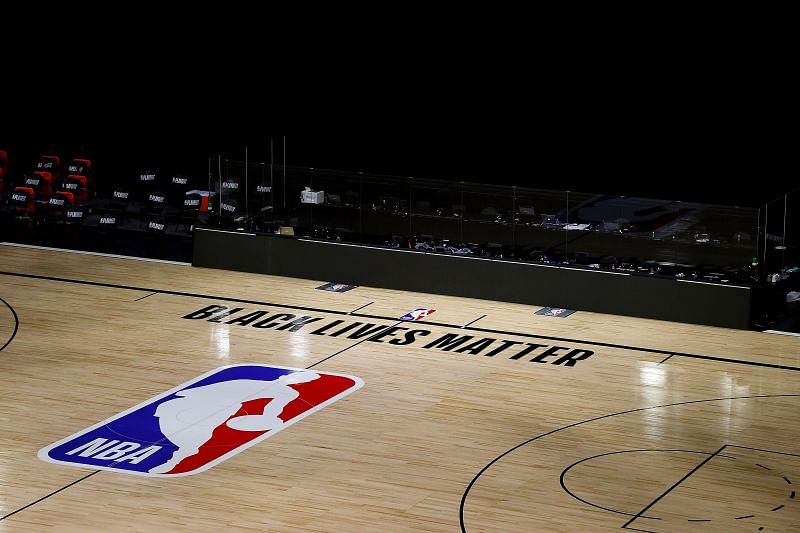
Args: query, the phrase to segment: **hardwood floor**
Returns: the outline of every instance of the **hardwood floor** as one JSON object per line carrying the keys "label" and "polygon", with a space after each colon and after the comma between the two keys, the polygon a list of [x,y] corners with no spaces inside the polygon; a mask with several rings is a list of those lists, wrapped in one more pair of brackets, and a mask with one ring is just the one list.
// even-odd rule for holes
{"label": "hardwood floor", "polygon": [[[342,294],[314,289],[329,280],[302,280],[196,268],[190,266],[0,245],[0,395],[0,531],[222,531],[585,531],[796,531],[800,520],[800,338],[580,312],[564,319],[533,314],[548,301],[521,305],[360,287]],[[365,384],[269,437],[195,475],[157,477],[45,462],[38,451],[211,371],[227,365],[276,366],[355,376]],[[436,310],[420,322],[401,321],[399,317],[419,306]],[[241,400],[246,416],[261,413]],[[263,397],[278,399],[271,387]]]}

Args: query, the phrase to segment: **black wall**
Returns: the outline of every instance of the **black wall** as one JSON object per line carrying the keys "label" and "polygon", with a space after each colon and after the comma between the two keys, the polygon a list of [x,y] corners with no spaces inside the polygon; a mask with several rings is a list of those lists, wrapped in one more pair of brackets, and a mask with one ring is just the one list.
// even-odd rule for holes
{"label": "black wall", "polygon": [[751,290],[746,288],[676,281],[669,279],[614,274],[576,269],[417,252],[302,240],[293,238],[196,229],[194,236],[193,266],[216,268],[369,286],[544,306],[552,306],[603,313],[744,329],[750,327]]}

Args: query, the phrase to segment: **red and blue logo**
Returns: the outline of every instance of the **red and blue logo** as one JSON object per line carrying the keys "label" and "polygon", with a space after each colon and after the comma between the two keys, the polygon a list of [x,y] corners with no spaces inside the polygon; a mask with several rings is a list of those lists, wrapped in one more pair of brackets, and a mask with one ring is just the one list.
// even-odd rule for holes
{"label": "red and blue logo", "polygon": [[149,476],[168,477],[191,475],[201,472],[266,439],[298,421],[362,387],[364,382],[358,377],[334,373],[263,365],[248,364],[221,367],[200,376],[171,390],[40,450],[39,458],[47,462]]}
{"label": "red and blue logo", "polygon": [[421,320],[434,313],[436,309],[432,309],[421,307],[419,307],[411,311],[410,311],[399,318],[402,320],[414,321]]}

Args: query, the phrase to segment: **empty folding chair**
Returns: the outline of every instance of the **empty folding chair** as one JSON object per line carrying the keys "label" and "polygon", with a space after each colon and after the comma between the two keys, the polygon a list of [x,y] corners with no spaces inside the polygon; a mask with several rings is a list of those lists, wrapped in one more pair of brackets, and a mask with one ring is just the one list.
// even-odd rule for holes
{"label": "empty folding chair", "polygon": [[9,206],[12,210],[17,221],[22,223],[28,227],[32,226],[35,220],[37,209],[35,201],[36,197],[36,192],[31,187],[16,187],[9,198]]}
{"label": "empty folding chair", "polygon": [[178,173],[172,176],[169,182],[168,193],[168,204],[178,209],[182,209],[185,194],[190,187],[190,179],[187,175]]}
{"label": "empty folding chair", "polygon": [[42,155],[36,164],[35,172],[48,172],[52,177],[56,179],[60,177],[60,159],[58,156],[48,155]]}
{"label": "empty folding chair", "polygon": [[86,209],[79,205],[71,205],[66,211],[64,223],[68,225],[81,225],[85,218],[86,213]]}
{"label": "empty folding chair", "polygon": [[32,174],[26,181],[26,185],[36,188],[37,194],[37,200],[45,204],[49,200],[49,196],[54,192],[55,186],[60,178],[60,159],[58,156],[44,155],[36,163],[35,170]]}
{"label": "empty folding chair", "polygon": [[151,220],[163,217],[165,209],[167,205],[167,193],[160,191],[153,191],[148,194],[145,200],[145,204],[140,212],[142,216],[140,223],[140,227],[146,227]]}
{"label": "empty folding chair", "polygon": [[37,171],[24,178],[24,186],[31,188],[36,192],[37,198],[46,202],[53,191],[53,175],[47,171]]}
{"label": "empty folding chair", "polygon": [[49,198],[47,206],[47,214],[52,221],[57,222],[64,222],[66,215],[68,209],[74,205],[75,201],[75,197],[73,193],[65,191],[57,191]]}
{"label": "empty folding chair", "polygon": [[74,193],[76,202],[80,202],[85,201],[93,197],[91,177],[91,161],[87,159],[72,159],[66,168],[67,172],[67,177],[62,181],[58,190],[62,190]]}
{"label": "empty folding chair", "polygon": [[81,159],[78,158],[71,160],[67,167],[67,175],[75,175],[87,177],[87,181],[91,181],[91,173],[92,165],[91,160],[85,159]]}
{"label": "empty folding chair", "polygon": [[191,193],[186,193],[184,199],[182,207],[176,216],[176,231],[183,229],[188,233],[191,233],[192,228],[198,219],[203,202],[203,198],[200,193],[193,192]]}
{"label": "empty folding chair", "polygon": [[118,219],[120,223],[124,222],[129,207],[131,193],[127,187],[116,187],[113,191],[111,197],[105,207],[101,211],[104,213],[115,217],[115,221],[114,224],[116,225]]}

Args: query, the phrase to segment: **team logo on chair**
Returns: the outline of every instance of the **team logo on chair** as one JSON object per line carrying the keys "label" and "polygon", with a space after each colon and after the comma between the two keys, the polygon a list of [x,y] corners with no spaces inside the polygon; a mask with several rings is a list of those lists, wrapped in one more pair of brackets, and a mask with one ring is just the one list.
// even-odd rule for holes
{"label": "team logo on chair", "polygon": [[263,365],[233,365],[215,369],[173,389],[40,450],[38,458],[49,462],[149,476],[174,477],[199,473],[262,441],[360,388],[364,384],[360,378],[343,374]]}

